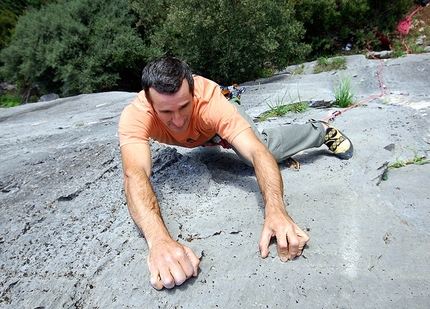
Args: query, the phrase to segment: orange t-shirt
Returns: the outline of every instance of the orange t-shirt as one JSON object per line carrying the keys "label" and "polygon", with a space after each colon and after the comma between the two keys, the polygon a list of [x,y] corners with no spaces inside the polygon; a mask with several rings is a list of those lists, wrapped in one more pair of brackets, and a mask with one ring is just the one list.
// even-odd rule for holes
{"label": "orange t-shirt", "polygon": [[134,100],[123,111],[119,123],[119,131],[120,146],[136,143],[149,143],[149,138],[163,143],[191,148],[202,145],[208,141],[216,134],[231,143],[238,134],[251,126],[240,114],[235,106],[229,102],[222,94],[219,86],[214,82],[199,76],[194,76],[194,86],[193,111],[190,120],[190,124],[188,128],[185,132],[179,133],[172,132],[168,127],[159,120],[151,105],[147,100],[144,91],[139,92]]}

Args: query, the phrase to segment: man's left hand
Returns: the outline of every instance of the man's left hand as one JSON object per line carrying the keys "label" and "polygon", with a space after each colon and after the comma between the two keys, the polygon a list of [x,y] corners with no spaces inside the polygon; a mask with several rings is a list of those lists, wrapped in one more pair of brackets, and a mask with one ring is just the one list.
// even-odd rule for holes
{"label": "man's left hand", "polygon": [[276,237],[277,241],[278,253],[281,261],[285,262],[301,255],[305,245],[310,239],[308,235],[300,228],[296,224],[286,212],[280,212],[278,213],[271,213],[266,216],[260,241],[259,245],[262,258],[266,258],[268,256],[269,252],[268,248],[272,237]]}

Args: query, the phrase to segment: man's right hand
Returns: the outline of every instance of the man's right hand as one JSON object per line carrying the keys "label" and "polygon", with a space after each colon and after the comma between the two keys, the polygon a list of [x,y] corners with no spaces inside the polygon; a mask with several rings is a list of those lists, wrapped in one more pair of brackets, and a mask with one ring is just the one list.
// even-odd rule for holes
{"label": "man's right hand", "polygon": [[150,250],[147,261],[148,266],[150,273],[150,278],[151,284],[155,289],[160,290],[164,287],[169,289],[174,287],[176,285],[180,285],[192,276],[196,277],[198,273],[198,269],[200,261],[190,248],[177,242],[170,238],[171,239],[162,240],[151,244]]}
{"label": "man's right hand", "polygon": [[127,199],[127,203],[131,216],[136,224],[142,232],[148,243],[149,251],[147,262],[150,273],[151,283],[155,289],[160,290],[164,287],[171,289],[176,285],[180,285],[192,276],[197,276],[200,261],[189,247],[183,245],[173,240],[164,224],[156,197],[149,180],[151,173],[151,154],[149,144],[128,144],[121,147],[121,151],[124,171],[124,187]]}

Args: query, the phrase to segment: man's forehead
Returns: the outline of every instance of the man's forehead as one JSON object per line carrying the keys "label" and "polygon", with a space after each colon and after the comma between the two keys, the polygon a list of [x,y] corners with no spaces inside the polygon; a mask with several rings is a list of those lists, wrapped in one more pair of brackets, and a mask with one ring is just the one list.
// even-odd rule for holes
{"label": "man's forehead", "polygon": [[156,89],[151,87],[149,90],[149,96],[148,100],[151,105],[159,110],[164,110],[164,109],[168,110],[175,107],[181,107],[193,102],[193,94],[189,91],[188,82],[183,83],[178,91],[174,93],[159,93]]}
{"label": "man's forehead", "polygon": [[[157,91],[156,87],[152,86],[149,88],[149,92],[155,92],[161,94],[165,94],[167,95],[172,94],[172,95],[178,92],[183,88],[189,89],[189,85],[187,80],[188,79],[184,78],[183,79],[180,86],[179,87],[176,92],[168,92],[170,90],[167,90],[167,92],[162,92]],[[164,87],[168,89],[170,88],[168,87]],[[162,87],[157,87],[160,88],[164,88]]]}

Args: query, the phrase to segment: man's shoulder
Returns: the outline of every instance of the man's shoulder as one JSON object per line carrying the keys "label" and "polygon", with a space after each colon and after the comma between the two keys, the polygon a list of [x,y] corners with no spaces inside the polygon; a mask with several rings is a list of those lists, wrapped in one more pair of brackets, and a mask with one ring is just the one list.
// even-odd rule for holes
{"label": "man's shoulder", "polygon": [[145,122],[148,122],[152,117],[152,107],[146,99],[145,95],[143,90],[136,95],[135,99],[125,106],[121,114],[120,122],[126,122],[132,119],[140,119],[141,122],[145,117]]}
{"label": "man's shoulder", "polygon": [[123,113],[133,113],[146,112],[152,109],[152,108],[150,104],[147,100],[144,91],[140,91],[131,102],[125,106],[122,112]]}
{"label": "man's shoulder", "polygon": [[200,91],[206,91],[210,89],[218,88],[219,86],[217,83],[207,78],[197,75],[193,75],[194,82],[194,86],[195,90]]}

